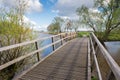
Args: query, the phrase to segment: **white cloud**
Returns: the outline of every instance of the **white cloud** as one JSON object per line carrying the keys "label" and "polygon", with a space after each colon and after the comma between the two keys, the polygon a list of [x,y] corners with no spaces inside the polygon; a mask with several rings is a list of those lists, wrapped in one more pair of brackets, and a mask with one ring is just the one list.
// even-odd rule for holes
{"label": "white cloud", "polygon": [[70,19],[70,17],[66,16],[60,16],[61,18],[65,20],[66,19]]}
{"label": "white cloud", "polygon": [[17,0],[0,0],[0,5],[6,6],[7,7],[11,7],[9,8],[17,6],[19,3],[23,1],[24,2],[26,2],[24,3],[28,6],[27,10],[31,12],[34,11],[39,12],[43,11],[42,10],[43,5],[41,4],[39,0],[19,0],[21,1]]}
{"label": "white cloud", "polygon": [[59,10],[58,15],[63,16],[67,16],[71,18],[73,18],[77,17],[76,12],[76,10],[77,8],[82,6],[83,5],[88,6],[86,7],[92,8],[94,3],[93,4],[93,0],[58,0],[54,7],[54,10]]}
{"label": "white cloud", "polygon": [[28,17],[24,16],[23,17],[23,21],[24,23],[30,25],[28,24],[32,25],[30,27],[38,26],[37,25],[37,23],[29,19]]}
{"label": "white cloud", "polygon": [[41,12],[42,10],[43,5],[38,1],[40,0],[29,0],[28,3],[29,9],[30,11],[34,11]]}
{"label": "white cloud", "polygon": [[37,31],[43,31],[41,30],[46,31],[47,31],[48,24],[45,24],[39,25],[34,21],[30,20],[28,17],[24,16],[23,15],[23,19],[24,23],[29,25],[30,24],[32,25],[30,26],[29,27]]}
{"label": "white cloud", "polygon": [[37,31],[47,31],[48,24],[47,26],[47,24],[43,24],[39,26],[34,26],[33,29]]}
{"label": "white cloud", "polygon": [[91,8],[90,10],[89,8],[89,11],[95,13],[99,13],[100,11],[99,10],[95,8]]}
{"label": "white cloud", "polygon": [[59,13],[59,10],[52,10],[53,13]]}

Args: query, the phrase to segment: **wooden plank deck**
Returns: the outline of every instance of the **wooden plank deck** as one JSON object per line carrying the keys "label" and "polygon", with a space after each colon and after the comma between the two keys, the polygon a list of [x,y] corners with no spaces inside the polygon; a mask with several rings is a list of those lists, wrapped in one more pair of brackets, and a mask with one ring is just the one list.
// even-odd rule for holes
{"label": "wooden plank deck", "polygon": [[87,46],[88,38],[77,38],[71,41],[67,44],[65,45],[54,53],[39,64],[33,68],[25,74],[21,76],[18,80],[87,80],[87,52],[88,54],[87,50]]}

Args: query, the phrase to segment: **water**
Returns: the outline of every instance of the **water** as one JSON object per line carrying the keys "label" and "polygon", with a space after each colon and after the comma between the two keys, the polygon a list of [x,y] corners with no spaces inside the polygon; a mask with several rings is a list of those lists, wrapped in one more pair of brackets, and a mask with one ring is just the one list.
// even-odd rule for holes
{"label": "water", "polygon": [[[41,57],[44,58],[45,57],[53,51],[53,47],[51,46],[42,51]],[[38,46],[42,47],[52,43],[52,39],[50,38],[48,39],[47,39],[41,42],[42,43]],[[51,34],[40,33],[39,38],[47,37],[52,36]]]}
{"label": "water", "polygon": [[113,41],[111,42],[105,42],[105,44],[110,54],[116,61],[116,63],[117,61],[120,66],[120,41]]}

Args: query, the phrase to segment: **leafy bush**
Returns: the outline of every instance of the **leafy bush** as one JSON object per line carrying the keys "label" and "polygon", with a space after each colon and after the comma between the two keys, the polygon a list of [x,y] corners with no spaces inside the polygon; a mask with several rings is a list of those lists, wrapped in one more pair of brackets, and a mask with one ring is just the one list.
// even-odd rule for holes
{"label": "leafy bush", "polygon": [[[30,40],[33,38],[33,33],[31,29],[30,30],[29,25],[24,24],[23,18],[25,7],[26,6],[24,2],[21,5],[21,3],[17,6],[14,8],[8,10],[8,8],[1,9],[0,7],[0,47],[1,47],[7,46],[19,43]],[[0,52],[0,65],[4,64],[23,55],[27,53],[24,53],[31,50],[32,46],[30,44],[29,46],[21,47],[19,47],[12,49],[6,51]],[[15,75],[17,71],[18,71],[28,62],[27,59],[25,59],[8,67],[0,71],[0,80],[11,80]],[[22,1],[18,0],[16,1],[20,2]]]}

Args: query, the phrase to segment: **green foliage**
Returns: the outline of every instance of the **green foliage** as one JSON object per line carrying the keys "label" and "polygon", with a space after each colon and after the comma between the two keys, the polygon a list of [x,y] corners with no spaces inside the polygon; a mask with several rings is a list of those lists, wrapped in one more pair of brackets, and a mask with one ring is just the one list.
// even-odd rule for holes
{"label": "green foliage", "polygon": [[111,32],[108,37],[108,41],[120,41],[120,31],[118,32]]}
{"label": "green foliage", "polygon": [[[11,45],[19,43],[30,40],[33,38],[33,33],[31,29],[30,30],[29,26],[24,24],[23,19],[23,18],[25,7],[26,6],[25,3],[20,4],[14,8],[7,10],[9,9],[5,8],[0,9],[1,13],[0,14],[0,47],[8,46]],[[33,49],[32,45],[28,45],[30,46],[20,47],[19,47],[12,49],[6,51],[0,52],[0,65],[1,65],[8,62],[21,56],[27,53],[24,52],[30,51],[30,47],[32,51],[32,47]],[[0,71],[0,80],[10,80],[15,76],[16,72],[17,72],[27,63],[27,59],[25,59],[8,67]],[[19,1],[21,0],[17,0]]]}
{"label": "green foliage", "polygon": [[77,9],[76,11],[79,17],[80,17],[79,20],[80,23],[86,25],[86,27],[88,27],[92,28],[95,32],[99,30],[101,29],[99,27],[102,22],[99,18],[100,16],[100,14],[99,13],[95,13],[90,10],[88,10],[90,9],[85,6],[81,6],[83,7]]}
{"label": "green foliage", "polygon": [[59,17],[55,17],[53,21],[47,28],[47,30],[50,32],[48,33],[57,34],[61,32],[62,32],[62,23],[65,21]]}
{"label": "green foliage", "polygon": [[[83,24],[87,25],[92,28],[95,32],[95,33],[98,32],[98,35],[100,39],[105,41],[106,40],[107,40],[110,33],[116,29],[120,29],[120,14],[119,16],[120,12],[120,4],[117,4],[120,2],[117,0],[112,0],[108,1],[100,0],[96,0],[95,2],[95,6],[96,8],[100,8],[103,10],[98,12],[99,11],[95,11],[91,10],[90,9],[84,6],[81,6],[83,7],[77,9],[77,14],[79,15],[80,19],[79,19]],[[99,35],[99,34],[103,32],[105,34]]]}
{"label": "green foliage", "polygon": [[91,79],[92,80],[98,80],[96,77],[92,76]]}
{"label": "green foliage", "polygon": [[51,24],[47,27],[48,32],[53,34],[57,34],[63,32],[65,32],[66,30],[66,32],[74,30],[76,33],[79,27],[80,23],[78,20],[74,21],[76,20],[71,20],[67,18],[68,19],[64,19],[60,17],[55,17]]}
{"label": "green foliage", "polygon": [[18,43],[20,43],[29,39],[32,39],[32,35],[31,30],[27,27],[22,26],[17,24],[14,24],[10,22],[6,21],[0,21],[0,33],[1,39],[0,40],[1,44],[0,42],[1,47],[10,45]]}
{"label": "green foliage", "polygon": [[[119,36],[120,32],[118,29],[118,31],[114,30],[116,31],[112,31],[108,36],[107,40],[105,40],[105,41],[120,41],[120,34]],[[99,40],[102,41],[104,41],[104,38],[103,40],[103,37],[105,33],[103,32],[97,32],[95,33]]]}
{"label": "green foliage", "polygon": [[47,29],[48,29],[49,33],[51,33],[55,34],[60,32],[60,24],[56,22],[57,23],[53,23],[49,25]]}
{"label": "green foliage", "polygon": [[81,31],[82,32],[78,32],[78,37],[82,37],[87,36],[88,37],[89,36],[89,32]]}

